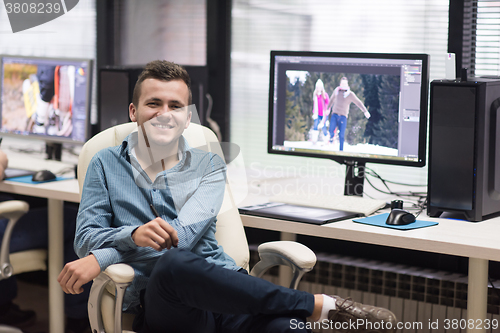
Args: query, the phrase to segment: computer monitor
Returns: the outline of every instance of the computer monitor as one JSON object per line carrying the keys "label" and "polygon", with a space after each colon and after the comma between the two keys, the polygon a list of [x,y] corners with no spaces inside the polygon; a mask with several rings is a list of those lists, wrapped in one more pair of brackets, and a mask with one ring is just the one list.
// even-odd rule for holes
{"label": "computer monitor", "polygon": [[51,58],[3,55],[1,59],[1,72],[0,135],[34,138],[46,141],[48,149],[54,147],[55,143],[60,149],[61,143],[85,143],[89,137],[90,129],[91,86],[92,80],[92,61],[88,59]]}
{"label": "computer monitor", "polygon": [[347,166],[344,195],[363,195],[364,166],[368,162],[420,167],[425,166],[429,75],[429,56],[425,54],[395,54],[271,51],[270,73],[268,153],[332,159]]}

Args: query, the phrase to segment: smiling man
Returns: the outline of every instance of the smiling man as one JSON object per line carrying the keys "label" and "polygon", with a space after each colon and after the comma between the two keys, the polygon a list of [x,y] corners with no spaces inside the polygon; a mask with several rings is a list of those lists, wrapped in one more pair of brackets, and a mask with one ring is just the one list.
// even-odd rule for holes
{"label": "smiling man", "polygon": [[[307,332],[306,320],[355,322],[361,318],[366,323],[381,322],[390,323],[379,332],[394,332],[396,318],[390,311],[357,303],[334,296],[316,295],[275,285],[265,280],[250,276],[227,255],[215,239],[216,217],[221,207],[224,195],[226,166],[219,156],[189,146],[181,133],[189,126],[192,115],[188,107],[191,101],[189,76],[181,66],[165,61],[155,61],[148,64],[139,78],[134,91],[133,103],[129,107],[130,118],[139,126],[119,146],[103,149],[95,155],[89,165],[82,192],[75,239],[75,251],[82,259],[66,264],[57,281],[66,293],[80,293],[83,284],[93,279],[111,264],[127,263],[135,269],[135,279],[126,291],[123,305],[125,311],[137,313],[134,330],[141,332],[186,332],[193,333],[238,332]],[[368,330],[366,326],[360,326],[360,331]]]}
{"label": "smiling man", "polygon": [[158,172],[172,168],[178,161],[178,153],[179,139],[185,129],[189,126],[192,114],[187,107],[191,100],[190,91],[184,81],[180,80],[164,81],[154,78],[147,78],[142,82],[138,91],[134,93],[134,102],[129,107],[129,113],[132,121],[137,122],[139,131],[139,146],[137,152],[137,157],[141,165],[151,163],[146,171],[152,180]]}

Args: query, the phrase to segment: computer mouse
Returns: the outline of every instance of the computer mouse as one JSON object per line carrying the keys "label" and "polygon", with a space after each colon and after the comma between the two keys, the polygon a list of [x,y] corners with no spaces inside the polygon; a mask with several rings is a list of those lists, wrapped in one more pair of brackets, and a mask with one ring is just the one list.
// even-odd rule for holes
{"label": "computer mouse", "polygon": [[386,221],[386,224],[391,225],[406,225],[412,223],[414,223],[416,220],[415,216],[409,212],[405,210],[401,209],[393,209],[389,215]]}
{"label": "computer mouse", "polygon": [[40,170],[33,174],[32,179],[32,181],[37,182],[52,180],[56,178],[56,175],[50,171],[48,170]]}

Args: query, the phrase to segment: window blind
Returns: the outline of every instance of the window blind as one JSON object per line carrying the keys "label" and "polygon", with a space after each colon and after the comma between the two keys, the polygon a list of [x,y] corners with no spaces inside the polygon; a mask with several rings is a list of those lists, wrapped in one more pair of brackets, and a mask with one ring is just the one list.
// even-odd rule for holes
{"label": "window blind", "polygon": [[476,34],[475,47],[470,50],[475,63],[475,76],[500,76],[500,1],[493,1],[479,0],[476,5],[477,7],[477,16],[476,23],[468,27],[464,25],[464,30],[469,28],[473,35],[474,29]]}
{"label": "window blind", "polygon": [[[268,97],[270,50],[402,53],[426,53],[431,55],[430,79],[444,78],[444,63],[447,50],[448,30],[448,0],[393,1],[385,0],[378,1],[366,0],[343,1],[305,0],[275,1],[234,0],[232,14],[231,85],[231,141],[240,146],[245,166],[255,176],[260,168],[268,168],[267,176],[281,176],[285,167],[312,173],[320,168],[330,174],[337,174],[342,177],[345,167],[327,160],[267,154]],[[368,164],[385,178],[420,184],[427,184],[427,168],[416,168]]]}

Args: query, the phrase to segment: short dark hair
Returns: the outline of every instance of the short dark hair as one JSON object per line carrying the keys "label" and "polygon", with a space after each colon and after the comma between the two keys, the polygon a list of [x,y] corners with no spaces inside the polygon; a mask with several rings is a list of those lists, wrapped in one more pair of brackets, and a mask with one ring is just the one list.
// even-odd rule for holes
{"label": "short dark hair", "polygon": [[138,105],[141,92],[141,85],[143,81],[149,78],[165,81],[181,80],[187,85],[189,93],[189,98],[188,103],[191,104],[192,100],[191,83],[189,75],[185,69],[181,66],[172,62],[167,61],[163,60],[156,60],[148,63],[144,69],[139,76],[134,88],[133,94],[133,98],[132,103],[136,106]]}

